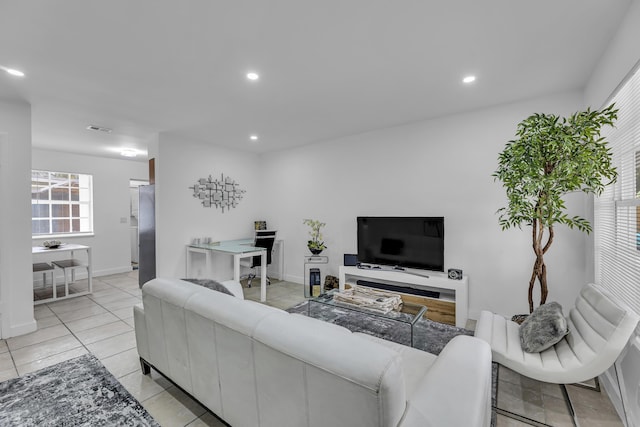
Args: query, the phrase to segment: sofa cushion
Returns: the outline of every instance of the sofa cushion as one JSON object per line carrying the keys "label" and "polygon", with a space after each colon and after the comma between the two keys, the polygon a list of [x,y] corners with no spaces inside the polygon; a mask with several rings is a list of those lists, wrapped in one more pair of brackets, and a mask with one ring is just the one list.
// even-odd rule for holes
{"label": "sofa cushion", "polygon": [[190,282],[204,287],[210,289],[227,294],[233,296],[233,293],[224,285],[214,280],[208,279],[198,279],[186,278],[181,280]]}
{"label": "sofa cushion", "polygon": [[535,353],[543,351],[559,342],[569,332],[566,319],[563,314],[561,305],[556,302],[551,302],[540,306],[533,311],[522,324],[520,328],[520,336],[521,346],[524,351],[531,353]]}
{"label": "sofa cushion", "polygon": [[[359,427],[398,425],[406,408],[406,392],[400,355],[391,349],[361,337],[340,326],[302,315],[283,313],[265,317],[257,326],[253,334],[254,340],[256,387],[258,394],[258,405],[261,409],[261,425],[283,425],[276,422],[284,411],[292,421],[289,425],[307,425],[306,419],[318,420],[323,419],[323,425],[337,425]],[[297,390],[293,394],[289,390]]]}
{"label": "sofa cushion", "polygon": [[490,426],[491,410],[491,401],[492,355],[490,346],[478,338],[462,335],[455,337],[447,344],[431,366],[418,387],[408,398],[406,415],[404,421],[405,425],[462,426]]}
{"label": "sofa cushion", "polygon": [[393,350],[399,354],[402,360],[402,368],[405,384],[407,396],[412,395],[414,391],[423,380],[423,377],[437,358],[437,356],[433,354],[397,343],[376,337],[363,333],[354,333],[354,335],[377,343]]}

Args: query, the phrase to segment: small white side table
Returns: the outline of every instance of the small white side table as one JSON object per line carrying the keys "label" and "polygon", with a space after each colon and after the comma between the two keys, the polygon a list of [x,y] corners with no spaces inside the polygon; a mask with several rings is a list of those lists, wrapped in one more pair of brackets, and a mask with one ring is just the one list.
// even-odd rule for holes
{"label": "small white side table", "polygon": [[310,275],[311,269],[320,269],[319,285],[320,287],[320,294],[324,293],[324,288],[323,275],[321,271],[321,265],[328,265],[328,256],[314,255],[309,256],[304,256],[304,296],[307,298],[314,296],[313,293],[312,285],[310,282]]}

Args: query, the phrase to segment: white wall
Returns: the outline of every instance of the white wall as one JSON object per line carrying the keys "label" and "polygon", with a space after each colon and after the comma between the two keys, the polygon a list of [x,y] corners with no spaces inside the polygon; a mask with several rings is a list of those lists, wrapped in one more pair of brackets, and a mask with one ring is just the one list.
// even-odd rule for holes
{"label": "white wall", "polygon": [[[497,166],[498,154],[509,140],[514,138],[517,123],[534,112],[569,114],[581,108],[581,93],[569,93],[391,128],[285,151],[264,155],[264,180],[262,184],[269,228],[277,228],[285,243],[285,271],[287,280],[302,282],[303,257],[306,253],[307,227],[302,224],[302,218],[319,219],[327,223],[324,234],[332,273],[336,274],[344,253],[356,253],[356,217],[360,215],[445,216],[445,268],[460,268],[469,275],[470,315],[474,318],[482,308],[507,315],[528,312],[527,289],[534,259],[530,239],[530,229],[501,231],[495,211],[507,203],[502,186],[491,177]],[[565,307],[570,307],[578,291],[590,278],[591,266],[586,265],[585,249],[590,238],[578,231],[559,227],[552,247],[546,257],[550,290],[549,299],[558,301]],[[567,198],[570,214],[590,216],[588,198],[578,195]]]}
{"label": "white wall", "polygon": [[634,0],[624,18],[622,23],[593,72],[584,92],[585,104],[598,108],[603,107],[605,102],[624,79],[640,61],[640,24],[640,0]]}
{"label": "white wall", "polygon": [[31,106],[22,102],[7,102],[0,100],[0,255],[0,338],[6,338],[34,331],[37,326],[33,316],[32,272],[31,260],[31,208],[30,204],[31,122]]}
{"label": "white wall", "polygon": [[[253,220],[262,219],[264,207],[260,205],[261,193],[268,188],[263,185],[260,164],[256,155],[243,152],[202,145],[184,140],[171,134],[160,134],[157,151],[153,150],[156,159],[156,267],[158,276],[175,277],[185,277],[185,245],[195,238],[211,237],[216,240],[225,240],[249,237],[253,236]],[[222,173],[239,183],[240,189],[247,190],[238,206],[224,212],[215,207],[207,208],[203,207],[199,200],[193,197],[193,190],[189,189],[200,178],[207,178],[210,174],[214,178],[220,178]],[[233,277],[231,257],[216,257],[215,278],[222,281]],[[198,272],[198,261],[197,259],[194,268]]]}
{"label": "white wall", "polygon": [[[33,149],[31,168],[44,170],[64,172],[73,172],[93,175],[93,190],[94,202],[93,206],[94,236],[66,237],[62,241],[92,246],[94,277],[131,271],[130,236],[130,202],[129,179],[148,179],[148,168],[146,160],[138,161],[90,156],[61,152]],[[43,238],[33,239],[33,245],[42,244]],[[121,222],[123,217],[125,222]]]}

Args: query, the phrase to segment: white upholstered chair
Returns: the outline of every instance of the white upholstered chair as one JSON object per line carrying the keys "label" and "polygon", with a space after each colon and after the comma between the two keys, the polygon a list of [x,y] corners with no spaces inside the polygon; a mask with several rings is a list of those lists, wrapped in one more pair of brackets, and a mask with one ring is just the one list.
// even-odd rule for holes
{"label": "white upholstered chair", "polygon": [[[494,361],[527,377],[550,383],[560,384],[567,399],[565,384],[585,382],[600,375],[612,366],[621,353],[639,322],[639,315],[615,299],[609,292],[596,284],[588,284],[581,291],[567,318],[569,333],[556,344],[539,353],[527,353],[521,349],[519,330],[520,325],[488,311],[482,311],[476,327],[475,336],[484,340],[490,344]],[[569,410],[573,411],[569,400]]]}

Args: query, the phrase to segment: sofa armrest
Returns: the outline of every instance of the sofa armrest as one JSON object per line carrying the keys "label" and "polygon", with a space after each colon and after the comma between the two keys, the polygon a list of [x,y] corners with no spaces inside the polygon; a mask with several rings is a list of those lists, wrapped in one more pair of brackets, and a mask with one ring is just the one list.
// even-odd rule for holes
{"label": "sofa armrest", "polygon": [[133,307],[134,317],[134,325],[137,348],[139,356],[147,361],[150,361],[150,356],[146,322],[145,317],[144,309],[141,303]]}
{"label": "sofa armrest", "polygon": [[227,280],[220,283],[222,284],[236,297],[240,299],[244,299],[244,295],[242,285],[238,282],[234,280]]}
{"label": "sofa armrest", "polygon": [[489,426],[491,415],[491,395],[492,359],[490,346],[480,339],[468,336],[457,336],[448,343],[423,378],[422,382],[408,399],[406,414],[402,426],[417,425],[422,419],[435,426]]}

